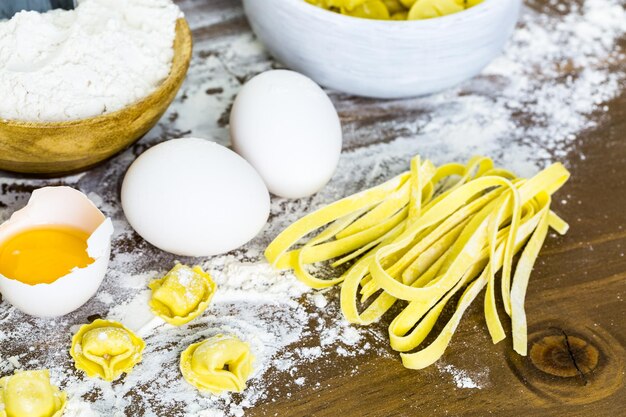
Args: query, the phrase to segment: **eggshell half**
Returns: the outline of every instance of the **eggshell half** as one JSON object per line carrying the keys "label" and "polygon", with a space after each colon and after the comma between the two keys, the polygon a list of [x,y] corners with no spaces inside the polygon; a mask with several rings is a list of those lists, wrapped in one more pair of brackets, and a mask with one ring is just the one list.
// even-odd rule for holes
{"label": "eggshell half", "polygon": [[113,228],[111,221],[82,193],[70,187],[46,187],[34,191],[27,205],[22,209],[14,213],[11,218],[0,226],[0,243],[23,230],[37,226],[56,224],[76,227],[91,234],[88,240],[88,254],[96,261],[84,268],[76,268],[68,274],[49,284],[30,285],[6,277],[0,274],[0,292],[7,301],[25,313],[38,317],[55,317],[67,314],[79,308],[96,293],[106,273],[109,261]]}

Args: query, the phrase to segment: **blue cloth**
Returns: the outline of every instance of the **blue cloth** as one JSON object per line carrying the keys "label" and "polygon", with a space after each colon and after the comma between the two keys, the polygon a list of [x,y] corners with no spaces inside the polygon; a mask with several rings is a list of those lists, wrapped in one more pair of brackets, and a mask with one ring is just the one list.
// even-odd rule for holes
{"label": "blue cloth", "polygon": [[16,13],[23,10],[30,10],[42,12],[57,8],[70,9],[75,7],[75,0],[0,0],[0,19],[9,19]]}

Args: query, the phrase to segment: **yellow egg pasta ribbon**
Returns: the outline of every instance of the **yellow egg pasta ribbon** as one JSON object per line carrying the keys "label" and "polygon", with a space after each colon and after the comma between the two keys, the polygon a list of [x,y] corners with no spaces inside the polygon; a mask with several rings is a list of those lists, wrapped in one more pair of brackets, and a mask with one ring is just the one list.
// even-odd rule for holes
{"label": "yellow egg pasta ribbon", "polygon": [[[395,317],[389,327],[391,347],[400,352],[412,352],[427,338],[449,301],[463,290],[456,310],[442,331],[429,346],[413,353],[401,353],[404,366],[418,370],[433,363],[443,354],[464,312],[485,287],[484,311],[486,323],[494,344],[506,337],[496,306],[495,274],[501,270],[500,295],[507,315],[511,317],[514,349],[522,355],[526,354],[526,321],[524,299],[531,271],[550,226],[563,235],[569,226],[550,210],[551,196],[568,180],[569,174],[561,164],[553,164],[530,179],[518,178],[509,171],[495,167],[491,158],[473,157],[467,165],[448,164],[437,167],[417,156],[411,160],[410,170],[380,185],[340,200],[302,218],[283,231],[267,248],[266,257],[276,267],[293,269],[300,281],[314,288],[324,288],[342,283],[340,301],[343,314],[350,323],[366,325],[376,321],[399,300],[408,301],[408,305]],[[331,270],[352,261],[352,265],[344,274],[338,271],[331,277],[317,277],[307,270],[307,265],[330,261]],[[513,269],[513,258],[521,250],[521,257]],[[302,244],[303,238],[317,234]]]}

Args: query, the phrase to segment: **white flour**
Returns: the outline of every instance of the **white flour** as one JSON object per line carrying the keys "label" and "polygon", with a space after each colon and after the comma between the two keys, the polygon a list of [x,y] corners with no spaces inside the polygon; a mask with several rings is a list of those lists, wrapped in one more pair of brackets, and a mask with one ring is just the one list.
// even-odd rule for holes
{"label": "white flour", "polygon": [[168,0],[82,0],[75,11],[55,10],[47,13],[21,12],[8,21],[0,22],[0,89],[2,96],[0,103],[0,118],[34,121],[58,121],[83,118],[117,110],[148,95],[168,76],[172,61],[176,19],[181,15],[178,7]]}
{"label": "white flour", "polygon": [[[0,326],[12,328],[10,332],[0,332],[0,376],[17,367],[29,368],[51,367],[53,379],[70,395],[68,416],[158,416],[163,415],[211,417],[243,415],[248,407],[298,397],[300,389],[321,397],[330,388],[326,379],[359,373],[363,356],[399,362],[397,355],[389,352],[385,327],[353,328],[342,319],[335,290],[314,293],[298,283],[292,274],[274,271],[262,259],[262,250],[285,226],[318,207],[376,184],[406,169],[410,159],[416,152],[438,164],[467,158],[476,152],[494,157],[497,162],[527,177],[548,161],[560,160],[571,166],[583,160],[577,137],[602,122],[611,99],[623,94],[623,55],[616,42],[626,34],[626,13],[620,0],[586,0],[584,8],[570,2],[557,14],[546,15],[528,8],[505,53],[476,78],[440,95],[401,101],[373,102],[330,93],[343,119],[346,146],[335,177],[320,193],[302,200],[272,199],[271,220],[258,237],[233,254],[200,261],[220,286],[211,305],[201,317],[178,329],[165,324],[149,312],[147,282],[170,269],[176,259],[136,240],[119,207],[118,186],[125,169],[136,156],[131,150],[87,173],[61,180],[86,192],[115,223],[114,253],[109,274],[99,294],[74,314],[53,321],[31,320],[3,302],[0,306]],[[241,10],[220,4],[204,13],[187,14],[192,28],[203,27],[196,35],[194,60],[181,94],[160,123],[136,149],[182,135],[209,137],[227,145],[227,126],[222,122],[242,81],[274,64],[249,32],[214,36],[223,19],[241,19]],[[123,322],[147,339],[144,361],[130,375],[113,384],[86,378],[74,371],[66,350],[52,351],[47,346],[69,346],[70,331],[96,313]],[[218,332],[233,332],[251,344],[256,357],[255,372],[245,393],[212,397],[200,395],[182,380],[178,367],[179,353],[189,344]],[[432,369],[452,389],[486,389],[490,386],[489,370],[445,358]],[[45,185],[51,181],[4,178],[0,196],[0,221],[25,203],[30,188]],[[183,10],[201,0],[181,0]],[[368,145],[384,136],[391,142]],[[568,201],[566,189],[557,199]],[[452,345],[464,343],[460,338],[453,338]],[[191,264],[198,261],[178,259]]]}
{"label": "white flour", "polygon": [[481,389],[482,387],[480,380],[484,378],[484,375],[470,375],[470,373],[464,370],[456,368],[451,365],[447,365],[440,362],[435,364],[437,368],[440,372],[449,374],[452,378],[457,388],[464,389]]}

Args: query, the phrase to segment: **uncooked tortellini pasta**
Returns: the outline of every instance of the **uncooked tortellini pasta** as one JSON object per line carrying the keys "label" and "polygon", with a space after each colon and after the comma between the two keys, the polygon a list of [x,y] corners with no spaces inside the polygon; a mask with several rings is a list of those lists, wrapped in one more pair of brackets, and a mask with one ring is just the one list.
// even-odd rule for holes
{"label": "uncooked tortellini pasta", "polygon": [[484,0],[304,0],[310,3],[328,10],[355,17],[384,20],[415,20],[439,17],[459,12],[476,5]]}
{"label": "uncooked tortellini pasta", "polygon": [[0,379],[0,417],[60,417],[63,413],[66,402],[66,394],[50,383],[49,370],[38,370],[36,371],[18,371],[13,375],[5,377]]}
{"label": "uncooked tortellini pasta", "polygon": [[98,319],[90,324],[83,325],[73,337],[70,353],[75,362],[75,367],[83,371],[90,377],[96,376],[108,381],[116,380],[122,373],[129,373],[135,365],[142,360],[142,352],[145,347],[144,341],[120,323]]}
{"label": "uncooked tortellini pasta", "polygon": [[190,345],[181,355],[180,367],[185,380],[201,391],[208,391],[217,395],[224,391],[233,391],[240,392],[245,388],[246,382],[252,371],[252,363],[254,359],[250,352],[249,345],[235,337],[219,334],[201,342]]}
{"label": "uncooked tortellini pasta", "polygon": [[206,309],[216,290],[216,285],[209,275],[198,266],[191,268],[182,264],[178,264],[162,278],[153,281],[148,285],[152,290],[152,297],[149,304],[154,313],[173,325],[183,325],[199,315]]}

